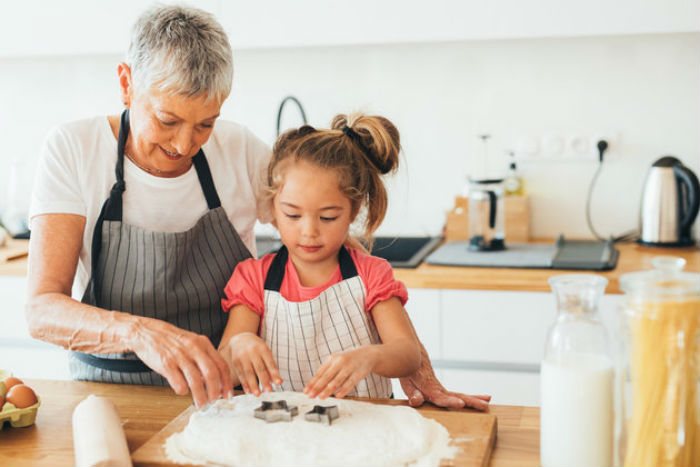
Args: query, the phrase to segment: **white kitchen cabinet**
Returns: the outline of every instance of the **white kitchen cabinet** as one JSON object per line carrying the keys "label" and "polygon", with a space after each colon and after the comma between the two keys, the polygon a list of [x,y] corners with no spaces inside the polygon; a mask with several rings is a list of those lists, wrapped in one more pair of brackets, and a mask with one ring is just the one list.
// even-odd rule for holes
{"label": "white kitchen cabinet", "polygon": [[405,307],[419,338],[432,360],[442,358],[442,348],[441,325],[442,319],[441,296],[441,291],[434,289],[408,289],[408,301]]}
{"label": "white kitchen cabinet", "polygon": [[[554,294],[546,292],[480,291],[467,290],[444,290],[442,296],[442,317],[443,352],[442,356],[443,360],[509,363],[527,367],[539,364],[543,356],[547,332],[556,319],[556,306]],[[603,295],[599,308],[599,318],[605,326],[612,341],[619,341],[619,312],[623,295]]]}
{"label": "white kitchen cabinet", "polygon": [[2,297],[2,311],[0,311],[0,368],[10,370],[17,376],[21,378],[40,378],[69,379],[69,373],[67,363],[67,352],[61,348],[53,345],[32,339],[29,335],[24,315],[24,311],[26,296],[26,277],[0,276],[0,297]]}
{"label": "white kitchen cabinet", "polygon": [[492,396],[491,403],[501,405],[540,406],[540,382],[539,373],[481,370],[469,370],[447,369],[442,371],[442,384],[451,390],[468,394],[487,394]]}
{"label": "white kitchen cabinet", "polygon": [[442,295],[443,305],[443,320],[442,324],[444,359],[456,361],[500,362],[538,365],[542,357],[546,335],[549,325],[554,322],[556,311],[554,297],[551,293],[468,290],[444,290]]}
{"label": "white kitchen cabinet", "polygon": [[[444,386],[451,390],[472,394],[485,393],[494,395],[494,403],[510,405],[539,405],[539,366],[543,355],[547,332],[555,320],[557,311],[554,294],[547,292],[493,291],[481,290],[410,289],[407,309],[421,340],[428,351],[434,368]],[[624,295],[603,295],[599,309],[599,316],[609,334],[613,355],[617,351],[620,340],[619,323],[620,306]],[[394,390],[398,398],[401,394],[395,383]]]}
{"label": "white kitchen cabinet", "polygon": [[[215,14],[226,30],[235,49],[394,43],[409,43],[512,38],[530,38],[687,32],[700,30],[700,3],[695,0],[622,0],[614,2],[603,0],[580,1],[576,0],[494,0],[487,2],[475,0],[435,0],[431,2],[407,2],[399,0],[357,0],[352,3],[323,0],[298,0],[294,2],[279,0],[240,0],[233,2],[218,0],[191,0],[185,3],[202,8]],[[68,0],[57,2],[46,0],[21,1],[0,1],[0,57],[91,54],[124,54],[128,45],[131,26],[140,13],[152,3],[135,0],[108,1]]]}

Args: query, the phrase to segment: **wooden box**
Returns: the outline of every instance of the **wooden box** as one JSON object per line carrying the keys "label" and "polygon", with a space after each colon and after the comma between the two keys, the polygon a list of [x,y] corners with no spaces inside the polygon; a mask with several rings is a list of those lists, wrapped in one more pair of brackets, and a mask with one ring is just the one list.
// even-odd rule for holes
{"label": "wooden box", "polygon": [[[527,196],[507,196],[504,198],[505,214],[505,238],[506,242],[528,242],[530,238],[530,216],[529,201]],[[455,204],[452,210],[447,212],[447,216],[445,228],[445,235],[446,241],[463,240],[469,240],[469,220],[468,222],[469,199],[458,195],[455,199]]]}

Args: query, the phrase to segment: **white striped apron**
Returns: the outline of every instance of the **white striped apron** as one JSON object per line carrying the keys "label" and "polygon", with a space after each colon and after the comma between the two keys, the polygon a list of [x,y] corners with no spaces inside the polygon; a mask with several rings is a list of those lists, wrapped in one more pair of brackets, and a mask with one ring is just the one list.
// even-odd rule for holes
{"label": "white striped apron", "polygon": [[[365,308],[366,289],[347,250],[342,246],[339,256],[342,281],[331,286],[314,299],[302,302],[291,302],[282,297],[280,290],[288,257],[287,249],[283,246],[276,255],[266,276],[264,298],[265,307],[260,334],[271,350],[279,369],[284,383],[276,389],[280,391],[302,391],[311,378],[331,354],[381,342],[375,326]],[[375,374],[371,374],[358,383],[348,396],[379,398],[389,398],[392,394],[390,379]]]}
{"label": "white striped apron", "polygon": [[[183,329],[207,336],[217,348],[227,320],[220,306],[224,288],[238,261],[252,257],[221,206],[204,153],[200,151],[192,160],[209,209],[189,231],[174,233],[155,232],[122,223],[122,194],[126,188],[123,177],[124,150],[129,130],[128,109],[121,116],[116,171],[116,182],[103,206],[94,231],[92,243],[92,270],[90,279],[82,301],[99,307],[163,320]],[[167,381],[148,367],[131,352],[114,354],[91,354],[72,351],[69,364],[73,379],[131,384],[168,385]]]}

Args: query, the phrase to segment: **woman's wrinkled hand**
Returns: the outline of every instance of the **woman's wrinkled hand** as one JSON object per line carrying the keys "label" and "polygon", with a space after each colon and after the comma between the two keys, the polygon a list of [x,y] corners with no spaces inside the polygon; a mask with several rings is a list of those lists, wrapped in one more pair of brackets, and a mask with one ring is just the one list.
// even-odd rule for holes
{"label": "woman's wrinkled hand", "polygon": [[376,359],[373,350],[369,347],[363,347],[334,354],[329,357],[316,372],[304,389],[304,393],[311,398],[317,397],[324,399],[334,394],[336,398],[342,398],[351,391],[358,383],[372,372]]}
{"label": "woman's wrinkled hand", "polygon": [[402,389],[408,398],[409,404],[413,407],[417,407],[427,401],[437,406],[450,409],[455,409],[467,407],[481,411],[487,411],[491,396],[487,395],[474,395],[474,396],[446,390],[438,380],[435,375],[428,356],[422,345],[421,348],[421,365],[412,375],[400,379]]}
{"label": "woman's wrinkled hand", "polygon": [[271,383],[278,385],[282,384],[282,379],[272,353],[266,343],[256,334],[249,332],[243,332],[233,336],[228,343],[222,348],[222,352],[230,362],[237,375],[244,391],[256,396],[260,395],[259,383],[265,392],[269,392],[273,390]]}
{"label": "woman's wrinkled hand", "polygon": [[130,347],[141,360],[154,371],[163,376],[178,395],[185,395],[190,390],[196,406],[200,407],[221,397],[227,397],[234,391],[228,365],[207,337],[182,329],[162,320],[140,317],[135,322]]}

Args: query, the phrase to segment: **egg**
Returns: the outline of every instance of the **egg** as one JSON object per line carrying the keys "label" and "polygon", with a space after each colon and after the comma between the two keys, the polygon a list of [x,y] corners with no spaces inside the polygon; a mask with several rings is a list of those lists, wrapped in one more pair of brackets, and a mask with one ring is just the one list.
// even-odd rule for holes
{"label": "egg", "polygon": [[12,386],[8,392],[6,397],[7,401],[13,404],[20,409],[28,407],[35,404],[38,400],[35,393],[30,387],[23,384],[17,384]]}
{"label": "egg", "polygon": [[8,391],[15,385],[20,384],[24,384],[23,381],[18,378],[14,377],[7,377],[3,381]]}

